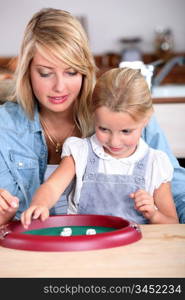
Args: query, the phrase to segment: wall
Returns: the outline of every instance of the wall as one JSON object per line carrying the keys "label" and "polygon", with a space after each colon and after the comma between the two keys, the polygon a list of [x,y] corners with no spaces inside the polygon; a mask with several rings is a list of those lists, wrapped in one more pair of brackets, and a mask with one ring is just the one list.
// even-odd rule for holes
{"label": "wall", "polygon": [[101,54],[108,51],[120,52],[122,48],[119,39],[123,37],[134,36],[140,36],[144,39],[141,45],[141,49],[145,52],[149,52],[153,50],[154,29],[158,26],[168,26],[173,30],[175,42],[175,51],[185,51],[185,20],[184,16],[185,8],[185,0],[92,0],[26,0],[0,0],[0,34],[1,38],[0,47],[0,56],[12,56],[17,55],[24,28],[31,16],[39,9],[43,7],[53,7],[68,10],[73,14],[77,16],[83,15],[87,16],[88,24],[88,31],[92,50],[94,54]]}
{"label": "wall", "polygon": [[155,115],[157,118],[158,122],[165,133],[166,136],[169,144],[173,152],[173,153],[176,157],[185,159],[185,130],[183,130],[185,127],[185,117],[184,119],[185,111],[185,103],[176,103],[166,104],[162,103],[164,104],[154,104]]}

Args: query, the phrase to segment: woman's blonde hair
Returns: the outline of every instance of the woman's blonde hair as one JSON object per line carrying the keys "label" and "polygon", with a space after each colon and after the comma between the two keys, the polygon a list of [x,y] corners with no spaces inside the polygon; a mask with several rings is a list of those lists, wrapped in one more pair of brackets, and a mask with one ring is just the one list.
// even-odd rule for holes
{"label": "woman's blonde hair", "polygon": [[132,69],[128,68],[114,68],[104,73],[97,81],[93,94],[91,107],[93,113],[98,107],[105,106],[112,111],[117,112],[125,112],[129,114],[134,120],[138,120],[147,116],[150,116],[153,110],[151,94],[147,83],[145,79],[139,70]]}
{"label": "woman's blonde hair", "polygon": [[67,11],[50,8],[45,8],[34,14],[30,21],[26,26],[18,60],[18,63],[16,71],[16,83],[14,96],[13,98],[19,102],[27,114],[30,119],[33,119],[36,100],[32,88],[30,80],[30,64],[33,58],[36,49],[37,50],[48,59],[52,57],[56,58],[60,60],[76,70],[83,75],[82,87],[77,101],[75,101],[74,114],[74,119],[83,136],[87,136],[90,129],[91,121],[89,111],[89,107],[95,82],[95,76],[96,68],[93,56],[90,50],[87,37],[84,29],[79,21]]}

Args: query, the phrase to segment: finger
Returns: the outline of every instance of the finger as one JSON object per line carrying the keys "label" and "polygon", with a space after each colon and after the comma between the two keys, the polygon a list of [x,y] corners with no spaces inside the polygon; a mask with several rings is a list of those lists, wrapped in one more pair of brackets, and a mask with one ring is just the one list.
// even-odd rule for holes
{"label": "finger", "polygon": [[24,222],[23,222],[25,227],[28,228],[31,222],[32,217],[34,213],[35,207],[31,207],[25,211],[24,214]]}
{"label": "finger", "polygon": [[146,195],[148,193],[144,190],[137,190],[135,193],[135,197],[139,197],[143,195]]}
{"label": "finger", "polygon": [[0,193],[0,198],[5,201],[7,205],[13,208],[14,208],[18,207],[19,199],[16,197],[12,195],[6,190],[1,190]]}
{"label": "finger", "polygon": [[42,212],[41,217],[41,221],[45,221],[49,216],[49,211],[50,210],[46,209]]}
{"label": "finger", "polygon": [[38,219],[41,215],[43,211],[43,208],[39,207],[37,207],[34,212],[33,217],[33,219]]}
{"label": "finger", "polygon": [[0,214],[5,214],[6,212],[0,205]]}
{"label": "finger", "polygon": [[141,212],[151,212],[155,211],[155,210],[154,206],[146,204],[146,205],[141,206],[137,209]]}
{"label": "finger", "polygon": [[137,208],[141,207],[145,205],[153,205],[153,203],[150,203],[152,202],[148,199],[141,199],[143,200],[139,200],[135,201],[135,207]]}
{"label": "finger", "polygon": [[26,226],[25,223],[25,212],[23,212],[20,217],[21,222],[24,227]]}
{"label": "finger", "polygon": [[6,201],[1,197],[0,198],[0,210],[4,212],[8,210],[10,207]]}
{"label": "finger", "polygon": [[132,198],[134,198],[144,195],[142,194],[146,194],[146,191],[144,190],[136,190],[138,191],[134,192],[129,195],[131,199]]}
{"label": "finger", "polygon": [[28,229],[30,223],[29,220],[27,222],[27,211],[23,213],[22,212],[21,218],[21,222],[24,228],[27,229]]}

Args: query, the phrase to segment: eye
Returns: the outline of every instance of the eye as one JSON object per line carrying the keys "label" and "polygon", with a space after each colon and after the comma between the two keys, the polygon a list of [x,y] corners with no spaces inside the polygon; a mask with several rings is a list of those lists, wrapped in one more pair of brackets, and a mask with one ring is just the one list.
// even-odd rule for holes
{"label": "eye", "polygon": [[45,73],[39,72],[40,76],[43,77],[48,77],[53,73]]}
{"label": "eye", "polygon": [[99,126],[98,129],[103,132],[108,131],[108,129],[104,127]]}
{"label": "eye", "polygon": [[66,73],[70,76],[74,76],[78,74],[78,71],[74,70],[68,70]]}
{"label": "eye", "polygon": [[123,132],[122,133],[126,135],[129,135],[132,131],[129,129],[125,129],[121,131]]}

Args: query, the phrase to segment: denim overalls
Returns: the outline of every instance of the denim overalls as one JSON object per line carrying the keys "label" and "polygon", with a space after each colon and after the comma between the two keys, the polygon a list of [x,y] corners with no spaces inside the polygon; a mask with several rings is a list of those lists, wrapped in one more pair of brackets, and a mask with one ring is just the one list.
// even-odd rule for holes
{"label": "denim overalls", "polygon": [[97,214],[118,216],[131,221],[142,224],[148,222],[143,216],[143,215],[134,209],[134,200],[128,197],[130,193],[135,192],[139,189],[145,189],[145,175],[147,162],[149,154],[149,150],[146,154],[135,166],[132,175],[107,175],[103,173],[98,173],[99,160],[98,156],[94,152],[90,141],[88,138],[88,150],[89,150],[86,169],[85,171],[81,193],[79,201],[78,214]]}

